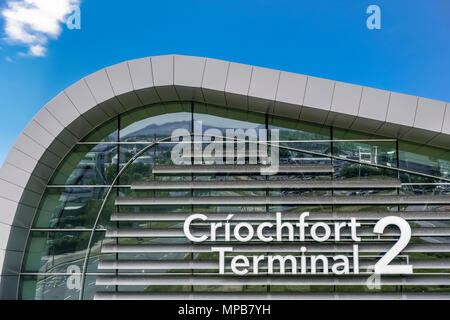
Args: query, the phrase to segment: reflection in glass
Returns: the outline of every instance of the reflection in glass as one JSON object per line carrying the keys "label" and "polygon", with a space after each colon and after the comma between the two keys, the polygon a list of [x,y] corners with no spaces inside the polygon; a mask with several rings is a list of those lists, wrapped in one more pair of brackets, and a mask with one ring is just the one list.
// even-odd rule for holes
{"label": "reflection in glass", "polygon": [[[80,188],[68,187],[66,188],[47,188],[42,199],[34,224],[34,228],[92,228],[100,209],[108,188],[92,187],[86,187]],[[111,203],[103,210],[112,213]]]}
{"label": "reflection in glass", "polygon": [[67,157],[63,161],[56,171],[50,182],[51,185],[110,185],[116,174],[116,170],[118,158],[117,153],[117,146],[112,144],[84,145],[77,145]]}
{"label": "reflection in glass", "polygon": [[76,231],[66,232],[53,232],[31,231],[29,242],[25,253],[23,271],[29,272],[52,273],[63,273],[70,272],[71,266],[75,266],[81,269],[83,264],[90,235],[90,232],[80,232]]}
{"label": "reflection in glass", "polygon": [[187,129],[190,133],[191,127],[191,116],[190,112],[191,107],[190,103],[171,103],[149,106],[134,110],[121,116],[120,142],[149,142],[162,139],[171,136],[174,129]]}
{"label": "reflection in glass", "polygon": [[399,141],[399,154],[400,168],[435,176],[445,178],[450,178],[450,151],[425,145],[419,145],[412,143],[403,141]]}
{"label": "reflection in glass", "polygon": [[79,300],[79,296],[81,287],[81,274],[74,274],[72,275],[50,275],[28,276],[21,276],[20,281],[19,299],[26,300]]}
{"label": "reflection in glass", "polygon": [[115,117],[100,126],[96,128],[83,139],[81,140],[84,142],[118,142],[118,117]]}

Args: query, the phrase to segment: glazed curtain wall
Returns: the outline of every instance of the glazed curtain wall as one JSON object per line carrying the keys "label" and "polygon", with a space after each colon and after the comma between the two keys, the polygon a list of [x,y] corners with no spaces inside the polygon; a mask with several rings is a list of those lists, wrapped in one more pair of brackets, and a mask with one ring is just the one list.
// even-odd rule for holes
{"label": "glazed curtain wall", "polygon": [[[147,222],[111,221],[111,214],[127,210],[135,213],[144,212],[261,212],[344,212],[422,211],[437,212],[448,210],[448,204],[392,205],[328,205],[190,205],[138,206],[122,208],[114,203],[118,197],[239,196],[308,196],[313,197],[343,195],[427,195],[450,194],[450,151],[345,130],[266,115],[190,102],[179,102],[145,106],[112,119],[95,130],[74,147],[55,172],[43,196],[30,231],[23,261],[18,295],[19,299],[92,299],[96,292],[147,291],[205,292],[214,291],[247,292],[288,291],[308,292],[365,291],[363,286],[226,286],[96,286],[96,276],[120,272],[124,273],[149,272],[157,274],[191,274],[195,272],[216,272],[208,269],[197,270],[176,268],[111,270],[98,268],[99,261],[120,260],[171,260],[204,261],[216,260],[215,255],[204,253],[105,253],[100,249],[106,244],[188,244],[186,237],[116,238],[105,237],[107,230],[113,228],[130,228],[179,229],[183,223],[171,221]],[[317,173],[279,174],[266,178],[281,181],[300,179],[327,181],[350,179],[400,179],[401,188],[341,188],[222,190],[136,190],[129,188],[132,183],[144,181],[232,181],[267,179],[257,175],[198,174],[156,175],[151,172],[154,165],[171,164],[170,152],[175,144],[167,140],[153,144],[170,136],[174,129],[183,128],[191,132],[195,120],[202,120],[203,129],[216,128],[222,131],[227,128],[280,129],[280,164],[324,164],[333,166],[335,173]],[[449,243],[450,237],[425,237],[413,237],[414,243]],[[398,286],[383,286],[378,291],[431,290],[429,287],[413,286],[402,288]],[[408,258],[450,258],[448,253],[415,253]],[[426,223],[450,228],[448,221],[430,221]],[[432,290],[450,291],[449,287],[439,286]],[[443,268],[432,271],[445,273],[450,270]],[[132,158],[146,147],[145,151],[135,159]],[[411,220],[412,225],[424,222]],[[367,226],[373,225],[373,221],[368,221]]]}

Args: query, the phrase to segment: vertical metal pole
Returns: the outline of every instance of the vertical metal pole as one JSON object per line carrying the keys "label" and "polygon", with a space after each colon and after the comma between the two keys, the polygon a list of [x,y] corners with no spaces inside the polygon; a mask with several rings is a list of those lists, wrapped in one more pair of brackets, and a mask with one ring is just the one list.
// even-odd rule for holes
{"label": "vertical metal pole", "polygon": [[[117,133],[117,143],[118,141],[117,148],[117,156],[116,175],[118,175],[120,171],[120,138],[121,120],[121,116],[119,113],[117,122],[118,126]],[[117,251],[115,254],[115,259],[117,263],[119,259],[119,254]],[[116,187],[116,198],[118,198],[120,193],[118,187]],[[116,181],[116,185],[120,185],[120,175]],[[117,220],[115,225],[118,230],[119,227],[119,220],[118,222]],[[116,211],[118,214],[119,210],[119,206],[115,206]],[[119,238],[116,238],[116,245],[120,244],[119,243]],[[118,269],[115,269],[116,278],[118,275]],[[118,292],[118,287],[116,284],[115,288],[115,292]]]}
{"label": "vertical metal pole", "polygon": [[[397,177],[398,181],[400,182],[401,177],[400,176],[400,171],[398,170],[400,166],[399,163],[399,146],[398,139],[396,139],[396,159]],[[397,190],[397,195],[399,198],[400,194],[400,188],[402,187],[398,187]],[[399,288],[400,288],[400,292],[403,292],[403,285],[400,285]],[[400,211],[400,205],[398,202],[397,209],[399,213]]]}
{"label": "vertical metal pole", "polygon": [[[330,152],[332,157],[331,158],[331,165],[333,169],[334,169],[334,149],[333,134],[333,128],[334,127],[330,126]],[[334,170],[331,173],[331,181],[333,182],[334,180]],[[332,187],[331,189],[332,195],[333,198],[334,196],[334,187]],[[334,212],[334,204],[332,204],[332,212]]]}
{"label": "vertical metal pole", "polygon": [[[191,102],[191,141],[194,142],[194,136],[192,135],[194,132],[194,103],[192,100]],[[194,155],[193,151],[195,150],[194,145],[192,142],[191,161],[192,166],[194,163]],[[190,252],[190,258],[193,266],[194,264],[194,252]],[[195,181],[194,180],[194,173],[191,173],[191,182]],[[194,196],[194,189],[191,189],[191,193],[190,194],[193,199]],[[191,213],[194,213],[194,206],[195,205],[191,204]],[[193,294],[194,290],[194,285],[191,285],[191,291]],[[194,269],[191,269],[191,274],[193,277],[194,273]],[[193,245],[193,242],[191,242],[191,245]]]}
{"label": "vertical metal pole", "polygon": [[[265,123],[266,135],[266,139],[267,153],[268,159],[269,157],[269,147],[268,143],[269,139],[269,116],[266,112],[265,117]],[[270,194],[269,190],[266,185],[266,198],[267,200],[270,195]],[[266,213],[269,213],[270,211],[270,207],[266,200]],[[270,289],[271,289],[269,284],[267,284],[266,287],[266,292],[269,293],[270,293]],[[265,177],[266,182],[268,179],[269,181],[269,177],[267,174]],[[265,254],[269,255],[269,253],[267,253]],[[269,277],[269,275],[266,276]]]}
{"label": "vertical metal pole", "polygon": [[[332,199],[334,199],[334,195],[335,195],[333,183],[334,179],[334,145],[333,138],[334,140],[333,133],[333,126],[330,126],[330,153],[332,157],[331,158],[331,165],[333,169],[331,173],[330,172],[332,185],[331,191],[332,193]],[[331,205],[331,212],[334,213],[335,211],[335,207],[333,202]],[[338,291],[337,290],[337,288],[335,284],[333,287],[334,292]]]}
{"label": "vertical metal pole", "polygon": [[[399,146],[398,139],[396,139],[396,160],[397,174],[397,178],[400,183],[401,176],[400,178],[400,171],[398,170],[400,166],[399,163]],[[400,195],[400,188],[401,187],[397,188],[397,195]],[[400,211],[400,204],[398,204],[398,211]]]}

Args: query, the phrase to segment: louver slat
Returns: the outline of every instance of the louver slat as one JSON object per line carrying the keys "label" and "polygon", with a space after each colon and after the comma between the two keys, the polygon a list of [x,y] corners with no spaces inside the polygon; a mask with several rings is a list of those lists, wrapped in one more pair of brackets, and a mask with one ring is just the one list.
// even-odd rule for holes
{"label": "louver slat", "polygon": [[[153,174],[172,174],[195,173],[233,173],[256,174],[260,174],[265,169],[271,168],[270,166],[262,165],[155,165],[152,170]],[[334,168],[329,165],[297,165],[293,164],[291,165],[279,165],[278,170],[279,173],[334,173]]]}
{"label": "louver slat", "polygon": [[325,293],[321,292],[295,293],[284,292],[270,293],[254,293],[250,292],[246,293],[236,292],[229,293],[225,292],[197,292],[193,293],[173,292],[141,292],[143,293],[135,292],[96,292],[94,300],[230,300],[228,299],[237,300],[319,300],[364,300],[368,299],[379,300],[434,300],[438,299],[445,300],[450,300],[450,293],[432,293],[426,292],[416,293],[412,292],[404,293],[381,293],[377,292],[369,293],[364,292],[354,293]]}
{"label": "louver slat", "polygon": [[[303,275],[261,276],[247,275],[243,277],[232,275],[212,275],[214,276],[200,274],[187,276],[183,275],[149,275],[138,274],[134,275],[121,275],[115,276],[103,275],[97,276],[96,285],[200,285],[264,285],[268,284],[273,285],[309,285],[313,286],[326,285],[334,285],[338,286],[349,285],[367,285],[367,275],[350,275],[346,276],[312,275],[305,276]],[[450,285],[450,277],[447,275],[416,274],[418,275],[404,275],[400,276],[388,275],[383,275],[381,278],[383,285],[416,285],[420,286],[433,285]]]}
{"label": "louver slat", "polygon": [[[233,244],[233,252],[243,252],[254,253],[267,252],[271,253],[276,252],[280,253],[299,252],[301,246],[307,247],[308,251],[320,253],[324,252],[341,253],[351,253],[353,249],[352,245],[346,244],[328,244],[320,245],[308,243],[300,243],[298,244],[283,244],[277,245],[255,244],[251,245]],[[158,252],[162,253],[175,252],[187,253],[196,252],[211,252],[211,245],[191,245],[169,244],[153,244],[147,245],[143,244],[129,245],[103,244],[101,253],[145,253]],[[435,243],[431,244],[410,244],[402,251],[403,253],[422,252],[441,252],[446,253],[450,252],[450,246],[446,243]],[[379,244],[363,243],[359,245],[359,251],[365,253],[384,253],[392,247],[392,244]],[[231,246],[230,242],[224,245]]]}
{"label": "louver slat", "polygon": [[[184,237],[185,235],[183,229],[168,228],[164,229],[160,229],[150,228],[151,229],[137,228],[130,229],[124,228],[119,229],[111,229],[107,230],[106,235],[108,237],[136,237],[140,238],[149,237]],[[442,237],[446,236],[450,236],[450,228],[430,227],[432,228],[412,228],[412,236],[432,236],[436,237],[438,236]],[[209,236],[210,233],[208,229],[197,227],[191,227],[191,234],[198,236],[205,235]],[[372,228],[360,228],[357,233],[358,236],[374,237],[378,235],[373,232]],[[400,234],[399,229],[390,229],[386,228],[382,236],[399,236]],[[340,236],[351,236],[350,230],[340,230]],[[266,231],[262,233],[266,236],[276,236],[275,231]],[[224,231],[217,231],[216,234],[219,239],[224,237]],[[311,230],[308,230],[305,235],[306,237],[310,236],[309,231]],[[331,239],[335,235],[333,230],[331,233]],[[298,235],[298,230],[295,230],[294,235]]]}
{"label": "louver slat", "polygon": [[402,186],[398,180],[390,179],[384,180],[327,180],[323,181],[309,180],[288,180],[284,181],[270,180],[226,181],[163,181],[143,182],[133,183],[130,189],[137,190],[172,190],[195,189],[276,189],[312,189],[335,188],[345,189],[346,188],[367,188],[371,189],[380,188],[398,188]]}
{"label": "louver slat", "polygon": [[[136,269],[143,270],[154,270],[169,269],[173,270],[178,269],[182,270],[186,269],[209,270],[214,269],[218,270],[219,266],[219,262],[215,260],[137,260],[104,260],[99,262],[98,269],[105,270],[121,269],[128,270]],[[418,260],[410,259],[409,263],[413,265],[415,269],[450,269],[450,259],[441,259],[432,261],[428,260]],[[377,259],[365,260],[361,260],[359,264],[363,269],[373,265]],[[405,264],[405,261],[392,261],[390,265],[398,265]],[[262,269],[267,268],[267,262],[261,262],[258,267]],[[225,268],[230,269],[230,261],[225,261]],[[277,270],[280,268],[275,266],[274,269]]]}
{"label": "louver slat", "polygon": [[[308,220],[314,221],[317,220],[321,221],[332,220],[347,220],[354,217],[358,220],[376,220],[388,216],[398,216],[408,220],[450,220],[450,212],[422,211],[407,211],[405,212],[357,212],[353,213],[349,212],[319,213],[311,212]],[[196,214],[194,213],[142,213],[122,212],[111,215],[111,221],[184,221],[189,215]],[[247,213],[240,212],[233,215],[233,221],[275,221],[276,217],[274,212],[261,212]],[[225,220],[230,213],[201,213],[207,216],[209,221]],[[298,220],[300,213],[291,213],[287,212],[282,214],[283,220]]]}
{"label": "louver slat", "polygon": [[316,204],[329,205],[360,204],[391,204],[395,205],[414,204],[443,204],[450,203],[450,195],[410,196],[383,195],[383,196],[368,195],[364,196],[334,196],[336,197],[326,196],[319,197],[313,196],[302,196],[296,197],[292,196],[278,197],[263,197],[259,196],[251,197],[242,196],[232,197],[223,196],[217,197],[165,197],[143,198],[120,198],[115,201],[115,205],[133,205],[137,206],[150,205],[204,205],[208,204],[227,205],[240,205],[244,204],[249,205],[270,205],[283,204],[312,205]]}

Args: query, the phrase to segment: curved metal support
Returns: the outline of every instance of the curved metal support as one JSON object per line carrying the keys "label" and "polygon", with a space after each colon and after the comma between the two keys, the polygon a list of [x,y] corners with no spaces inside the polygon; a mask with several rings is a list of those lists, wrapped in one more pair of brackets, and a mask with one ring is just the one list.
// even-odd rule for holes
{"label": "curved metal support", "polygon": [[81,283],[80,291],[79,296],[80,300],[83,299],[85,278],[88,260],[91,249],[92,240],[99,220],[100,216],[109,197],[118,179],[121,175],[129,166],[132,163],[141,155],[149,149],[155,146],[161,142],[166,141],[172,137],[167,137],[150,144],[145,147],[133,156],[124,166],[118,173],[115,177],[110,185],[100,208],[93,226],[86,251],[85,258],[83,264]]}

